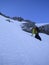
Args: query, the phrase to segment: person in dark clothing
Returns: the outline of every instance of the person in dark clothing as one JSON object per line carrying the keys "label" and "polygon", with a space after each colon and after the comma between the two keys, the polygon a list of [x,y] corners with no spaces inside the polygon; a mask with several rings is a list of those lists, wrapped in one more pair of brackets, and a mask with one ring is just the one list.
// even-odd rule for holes
{"label": "person in dark clothing", "polygon": [[32,29],[32,35],[35,34],[35,38],[39,39],[41,42],[41,37],[39,35],[39,29],[40,28],[36,27]]}

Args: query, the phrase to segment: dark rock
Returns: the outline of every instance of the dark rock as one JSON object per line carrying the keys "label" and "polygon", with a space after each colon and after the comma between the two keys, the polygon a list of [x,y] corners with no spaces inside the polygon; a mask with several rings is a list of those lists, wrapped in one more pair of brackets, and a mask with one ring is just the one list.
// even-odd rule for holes
{"label": "dark rock", "polygon": [[24,20],[22,17],[14,17],[11,19],[16,20],[20,21],[20,22]]}
{"label": "dark rock", "polygon": [[7,16],[4,14],[0,12],[0,16],[1,15],[7,18],[12,18],[8,16]]}
{"label": "dark rock", "polygon": [[48,35],[49,35],[49,24],[44,25],[39,27],[40,33],[44,33]]}

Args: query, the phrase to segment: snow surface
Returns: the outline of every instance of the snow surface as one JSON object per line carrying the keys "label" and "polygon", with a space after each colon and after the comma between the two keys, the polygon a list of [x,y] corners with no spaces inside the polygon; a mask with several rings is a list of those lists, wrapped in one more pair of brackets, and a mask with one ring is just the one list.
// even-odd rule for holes
{"label": "snow surface", "polygon": [[10,23],[5,20],[8,19],[1,16],[0,17],[0,65],[49,65],[49,36],[45,34],[40,34],[40,35],[42,39],[42,41],[40,41],[31,36],[31,34],[26,32],[22,31],[21,27],[21,23],[17,21],[11,20],[15,23]]}

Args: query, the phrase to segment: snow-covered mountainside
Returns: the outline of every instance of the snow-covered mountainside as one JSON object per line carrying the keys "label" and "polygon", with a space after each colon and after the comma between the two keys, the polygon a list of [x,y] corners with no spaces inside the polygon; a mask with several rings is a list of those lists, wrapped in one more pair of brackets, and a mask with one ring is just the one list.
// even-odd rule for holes
{"label": "snow-covered mountainside", "polygon": [[[40,41],[34,38],[34,36],[31,36],[31,33],[28,33],[22,30],[21,27],[21,22],[12,20],[10,19],[12,22],[10,23],[6,20],[9,18],[6,18],[0,15],[0,65],[49,65],[49,36],[45,34],[40,33],[39,35],[41,36],[42,40],[43,41]],[[41,24],[36,24],[39,25]]]}

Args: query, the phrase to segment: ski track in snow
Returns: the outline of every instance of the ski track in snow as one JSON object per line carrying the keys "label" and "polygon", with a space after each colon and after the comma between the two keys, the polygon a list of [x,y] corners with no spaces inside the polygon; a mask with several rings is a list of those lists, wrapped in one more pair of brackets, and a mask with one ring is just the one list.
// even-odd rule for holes
{"label": "ski track in snow", "polygon": [[38,34],[41,36],[42,40],[43,41],[40,41],[31,36],[31,34],[26,32],[22,31],[21,26],[21,22],[16,21],[12,20],[14,23],[10,23],[5,20],[8,19],[1,16],[0,17],[0,65],[49,65],[49,36],[45,34],[40,34],[42,33]]}

